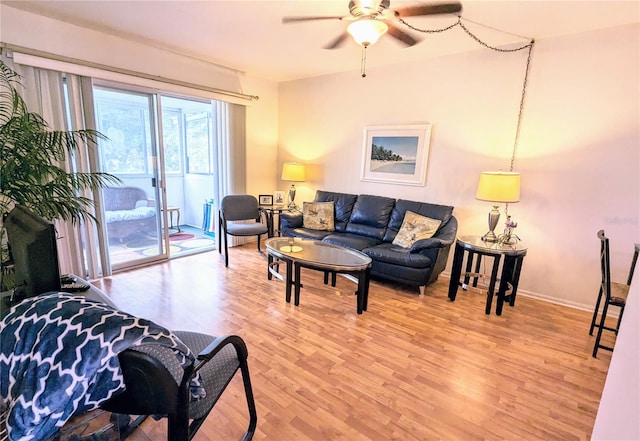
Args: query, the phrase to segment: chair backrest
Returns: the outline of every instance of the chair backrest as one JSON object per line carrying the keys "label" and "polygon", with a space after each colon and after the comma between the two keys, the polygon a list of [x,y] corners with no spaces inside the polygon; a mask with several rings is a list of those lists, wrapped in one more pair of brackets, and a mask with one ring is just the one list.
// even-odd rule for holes
{"label": "chair backrest", "polygon": [[604,230],[599,230],[597,236],[601,242],[600,251],[601,273],[601,286],[607,298],[609,298],[611,291],[610,268],[609,240],[605,235]]}
{"label": "chair backrest", "polygon": [[176,414],[179,404],[179,385],[162,361],[149,354],[130,349],[122,352],[118,355],[125,383],[127,387],[124,392],[112,398],[101,406],[104,409],[116,413],[130,414],[135,415]]}
{"label": "chair backrest", "polygon": [[[601,247],[600,251],[602,280],[602,288],[606,289],[606,293],[610,293],[611,280],[610,275],[610,263],[609,240],[605,235],[604,230],[599,230],[597,235],[601,242]],[[636,244],[634,247],[634,252],[626,282],[627,286],[631,284],[640,251],[640,247]]]}
{"label": "chair backrest", "polygon": [[227,195],[221,200],[220,208],[224,221],[236,221],[253,219],[254,220],[259,220],[260,216],[259,208],[257,199],[252,195]]}

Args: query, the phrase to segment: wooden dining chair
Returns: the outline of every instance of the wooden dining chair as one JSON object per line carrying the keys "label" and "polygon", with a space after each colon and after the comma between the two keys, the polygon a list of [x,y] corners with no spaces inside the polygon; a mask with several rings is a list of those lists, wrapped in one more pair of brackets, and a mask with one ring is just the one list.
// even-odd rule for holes
{"label": "wooden dining chair", "polygon": [[[617,335],[623,315],[627,297],[640,250],[640,246],[636,243],[629,273],[625,283],[611,281],[610,270],[610,263],[609,240],[605,235],[604,230],[599,230],[597,236],[601,243],[600,251],[601,273],[601,283],[591,323],[589,334],[593,335],[594,328],[598,328],[592,355],[595,359],[598,349],[602,349],[613,351],[613,347],[605,345],[601,343],[602,334],[604,330],[613,332]],[[609,306],[614,306],[619,308],[619,313],[615,327],[607,326],[606,322]],[[603,304],[602,311],[600,309],[601,304]],[[600,311],[600,318],[597,318]]]}

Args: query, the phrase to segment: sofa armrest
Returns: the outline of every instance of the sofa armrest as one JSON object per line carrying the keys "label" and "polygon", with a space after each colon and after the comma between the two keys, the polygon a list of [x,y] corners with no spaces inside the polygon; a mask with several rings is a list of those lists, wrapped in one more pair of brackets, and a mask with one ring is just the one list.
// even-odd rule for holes
{"label": "sofa armrest", "polygon": [[303,216],[301,212],[296,212],[292,213],[282,212],[279,218],[280,222],[280,226],[282,230],[292,229],[299,228],[303,227]]}
{"label": "sofa armrest", "polygon": [[[431,243],[422,244],[423,248],[422,249],[426,254],[435,253],[435,255],[429,256],[434,260],[433,270],[429,279],[429,283],[433,282],[437,279],[439,274],[445,269],[451,246],[456,239],[458,222],[456,218],[452,216],[445,225],[441,226],[436,236],[429,239],[423,240],[426,242],[434,241]],[[417,241],[414,245],[421,246],[420,242],[424,241]],[[413,247],[410,252],[414,252]]]}
{"label": "sofa armrest", "polygon": [[438,248],[450,248],[456,238],[457,230],[457,219],[452,216],[443,226],[442,224],[437,232],[433,237],[416,241],[410,249],[410,253],[417,253],[423,250]]}
{"label": "sofa armrest", "polygon": [[419,240],[414,243],[413,244],[410,249],[410,253],[418,253],[424,250],[437,248],[441,248],[446,247],[451,245],[451,242],[440,238],[434,237],[430,237],[432,238]]}

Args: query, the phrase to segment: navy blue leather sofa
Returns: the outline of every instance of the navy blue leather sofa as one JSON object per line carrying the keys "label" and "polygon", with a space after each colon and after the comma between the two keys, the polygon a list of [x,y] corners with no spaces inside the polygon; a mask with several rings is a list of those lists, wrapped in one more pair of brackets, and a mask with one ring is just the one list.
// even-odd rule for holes
{"label": "navy blue leather sofa", "polygon": [[[453,207],[422,202],[369,195],[358,195],[317,190],[314,202],[333,202],[335,213],[335,231],[321,231],[304,228],[302,213],[283,213],[280,218],[280,229],[282,235],[323,241],[358,250],[372,258],[371,276],[419,287],[422,296],[427,285],[435,281],[446,265],[450,248],[456,238],[457,221],[453,214]],[[429,218],[441,220],[441,224],[433,237],[416,241],[410,248],[404,248],[392,243],[402,224],[407,210]]]}

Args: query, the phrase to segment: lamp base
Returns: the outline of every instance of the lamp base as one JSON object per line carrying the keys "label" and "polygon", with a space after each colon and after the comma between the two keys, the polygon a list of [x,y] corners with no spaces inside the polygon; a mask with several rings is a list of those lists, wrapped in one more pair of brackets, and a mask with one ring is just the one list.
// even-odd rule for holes
{"label": "lamp base", "polygon": [[481,237],[484,242],[492,242],[490,243],[498,242],[498,239],[496,235],[493,231],[490,231]]}
{"label": "lamp base", "polygon": [[494,232],[497,225],[500,217],[499,206],[494,204],[492,209],[488,215],[488,222],[489,230],[482,238],[483,241],[488,242],[498,242],[498,238]]}
{"label": "lamp base", "polygon": [[297,207],[294,201],[296,194],[296,189],[294,184],[292,182],[292,184],[289,191],[289,201],[288,208],[292,208],[293,209],[297,208]]}

